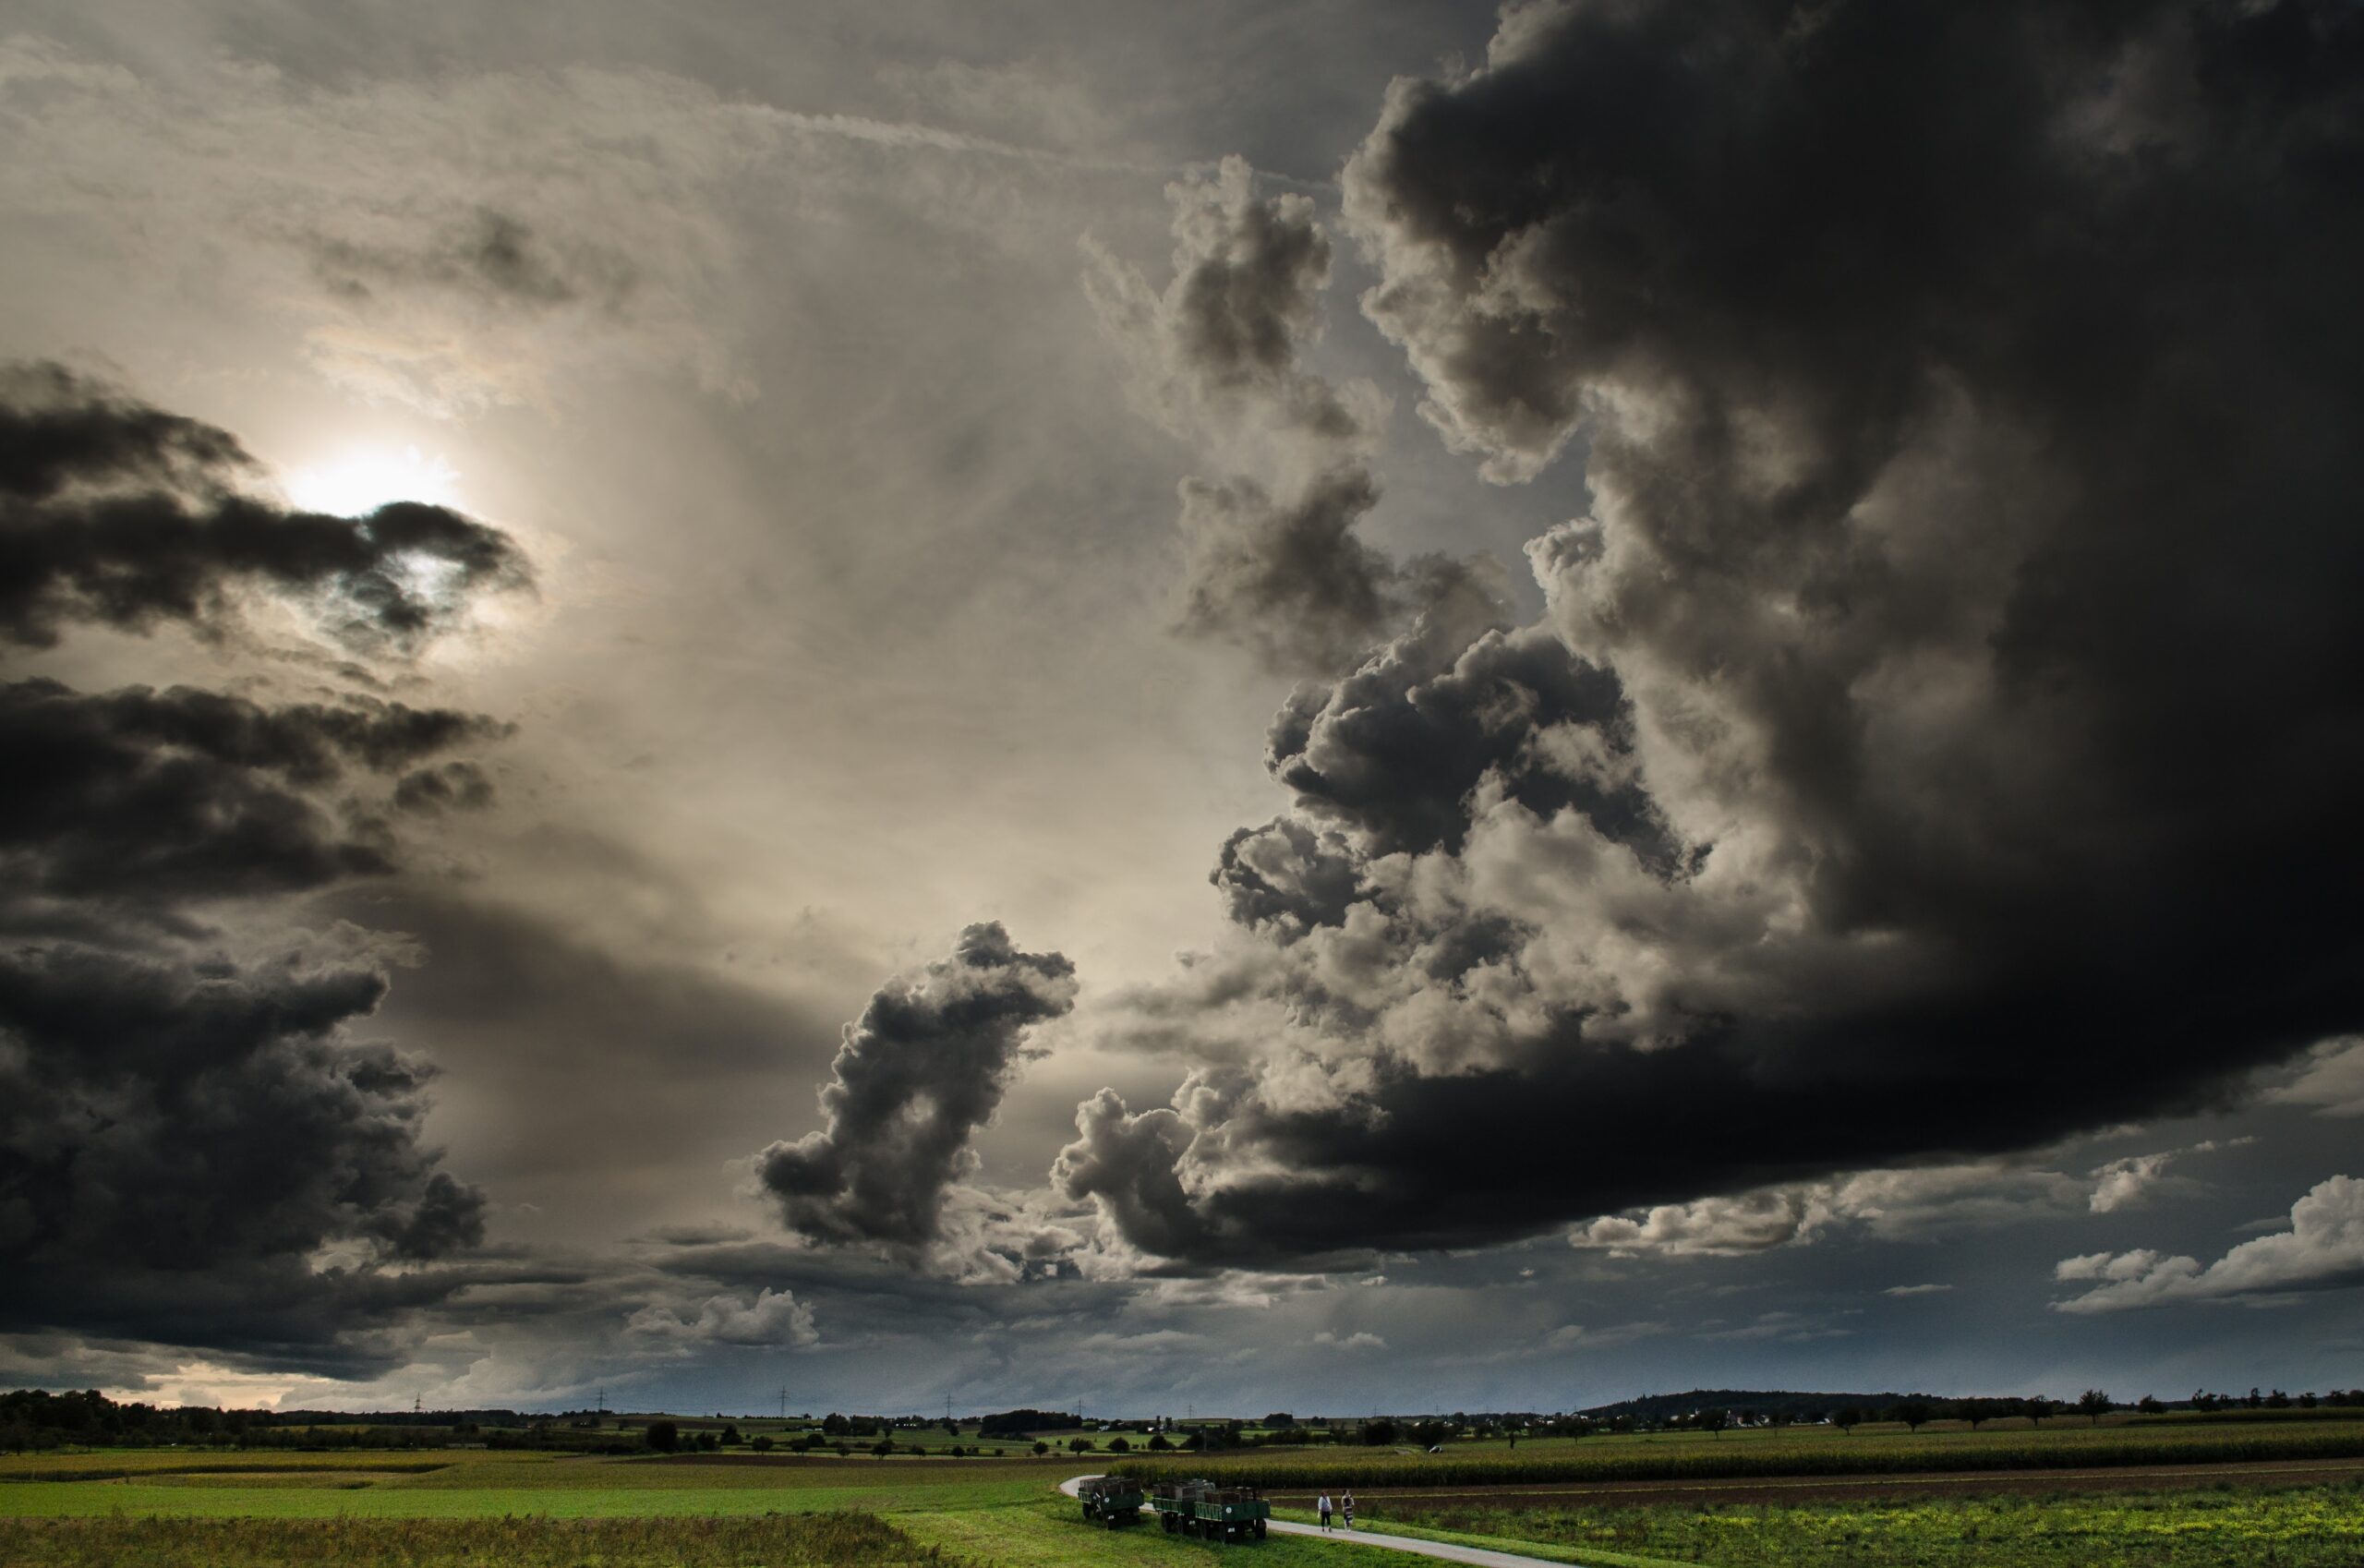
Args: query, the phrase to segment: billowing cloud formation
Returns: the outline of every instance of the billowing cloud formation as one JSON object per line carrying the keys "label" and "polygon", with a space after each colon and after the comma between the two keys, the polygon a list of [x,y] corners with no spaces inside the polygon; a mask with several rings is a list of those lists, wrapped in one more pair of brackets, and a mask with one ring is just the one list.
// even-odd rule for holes
{"label": "billowing cloud formation", "polygon": [[1330,277],[1331,246],[1309,199],[1293,194],[1258,196],[1247,163],[1231,157],[1210,177],[1168,187],[1175,210],[1174,276],[1164,292],[1095,246],[1085,283],[1101,318],[1134,361],[1135,377],[1155,416],[1236,475],[1219,482],[1190,477],[1179,487],[1186,574],[1178,627],[1185,634],[1228,640],[1251,649],[1274,669],[1328,671],[1352,667],[1366,651],[1441,597],[1475,596],[1490,603],[1493,590],[1475,565],[1434,555],[1399,565],[1354,534],[1381,499],[1368,451],[1386,404],[1367,382],[1337,386],[1307,368],[1303,358],[1320,335],[1321,294]]}
{"label": "billowing cloud formation", "polygon": [[808,1345],[816,1342],[818,1335],[812,1309],[799,1301],[791,1291],[763,1287],[749,1300],[724,1294],[708,1297],[687,1318],[667,1306],[654,1305],[636,1310],[626,1321],[630,1332],[693,1345],[712,1344],[742,1346],[781,1347]]}
{"label": "billowing cloud formation", "polygon": [[1229,869],[1236,910],[1262,924],[1218,950],[1159,1006],[1193,1012],[1213,1064],[1140,1117],[1089,1105],[1069,1187],[1153,1250],[1179,1244],[1195,1261],[1464,1244],[1629,1209],[2038,1146],[2064,1134],[2237,1093],[2248,1073],[2364,1018],[2364,866],[2348,781],[2364,775],[2364,81],[2352,12],[2299,3],[2234,11],[2155,3],[2060,24],[2051,6],[1954,11],[1730,2],[1511,12],[1484,67],[1449,84],[1404,81],[1347,169],[1347,220],[1381,274],[1365,308],[1405,348],[1429,388],[1429,417],[1500,479],[1533,474],[1581,428],[1592,513],[1529,547],[1550,615],[1542,627],[1487,633],[1471,671],[1525,655],[1525,674],[1457,684],[1452,653],[1362,700],[1392,656],[1293,703],[1274,729],[1275,767],[1309,820],[1338,834],[1297,871]]}
{"label": "billowing cloud formation", "polygon": [[428,1067],[388,1046],[345,1042],[341,1031],[375,1007],[386,983],[373,968],[180,964],[58,943],[0,956],[0,1320],[13,1330],[67,1324],[85,1333],[285,1354],[292,1345],[320,1349],[374,1325],[372,1309],[448,1294],[449,1284],[379,1274],[373,1264],[432,1262],[481,1238],[483,1198],[441,1171],[418,1138]]}
{"label": "billowing cloud formation", "polygon": [[62,624],[89,621],[137,632],[171,620],[219,636],[238,625],[241,595],[263,590],[305,604],[332,638],[365,652],[408,652],[452,622],[476,594],[530,585],[527,562],[503,533],[441,507],[400,501],[354,519],[289,510],[234,487],[253,476],[254,463],[227,432],[157,410],[54,365],[33,365],[0,374],[0,640],[38,647],[55,643]]}
{"label": "billowing cloud formation", "polygon": [[828,1081],[818,1094],[826,1127],[794,1142],[776,1142],[759,1155],[758,1177],[789,1225],[816,1242],[923,1246],[941,1236],[947,1192],[975,1165],[969,1140],[998,1107],[1009,1076],[1024,1056],[1022,1036],[1031,1025],[1063,1015],[1072,1007],[1076,987],[1072,964],[1060,954],[1020,952],[998,923],[968,926],[949,957],[879,989],[857,1021],[848,1025]]}
{"label": "billowing cloud formation", "polygon": [[[273,929],[271,899],[394,872],[402,848],[385,813],[408,791],[482,803],[489,786],[473,765],[442,754],[504,736],[511,728],[473,713],[365,698],[280,704],[183,686],[81,694],[52,679],[0,681],[0,913],[12,945],[0,960],[0,1332],[52,1330],[219,1350],[273,1364],[353,1371],[399,1360],[406,1317],[451,1297],[464,1277],[441,1264],[482,1241],[486,1201],[421,1139],[431,1068],[417,1057],[352,1033],[387,992],[380,953],[400,944],[346,927],[326,938]],[[527,582],[523,555],[498,531],[437,508],[396,505],[357,521],[289,512],[233,488],[254,466],[230,435],[46,366],[0,377],[0,642],[48,648],[78,624],[145,631],[168,621],[217,638],[242,627],[250,598],[264,595],[313,610],[357,658],[403,660],[464,613],[472,596]]]}
{"label": "billowing cloud formation", "polygon": [[2093,1285],[2085,1293],[2054,1303],[2056,1310],[2073,1313],[2099,1313],[2180,1301],[2250,1298],[2364,1285],[2364,1181],[2340,1175],[2320,1183],[2292,1206],[2290,1230],[2242,1243],[2205,1268],[2189,1256],[2168,1256],[2146,1249],[2087,1255],[2062,1260],[2055,1271],[2056,1280]]}

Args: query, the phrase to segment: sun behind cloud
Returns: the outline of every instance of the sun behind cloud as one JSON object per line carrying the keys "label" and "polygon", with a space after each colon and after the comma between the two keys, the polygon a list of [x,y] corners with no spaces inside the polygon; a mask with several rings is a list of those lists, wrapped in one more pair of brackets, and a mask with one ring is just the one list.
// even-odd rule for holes
{"label": "sun behind cloud", "polygon": [[458,508],[460,475],[440,453],[427,455],[414,443],[398,452],[390,447],[352,447],[325,461],[288,470],[282,483],[290,501],[304,510],[341,516],[361,516],[393,501],[413,501]]}

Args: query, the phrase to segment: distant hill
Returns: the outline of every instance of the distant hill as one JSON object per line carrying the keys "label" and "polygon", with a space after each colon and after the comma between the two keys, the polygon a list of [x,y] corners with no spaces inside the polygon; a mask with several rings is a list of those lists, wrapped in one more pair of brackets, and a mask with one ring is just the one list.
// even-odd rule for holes
{"label": "distant hill", "polygon": [[1650,1395],[1583,1409],[1579,1414],[1602,1420],[1624,1415],[1653,1423],[1700,1409],[1718,1408],[1792,1416],[1818,1416],[1850,1405],[1875,1412],[1907,1398],[1936,1403],[1936,1396],[1896,1393],[1828,1393],[1789,1391],[1749,1391],[1722,1389]]}

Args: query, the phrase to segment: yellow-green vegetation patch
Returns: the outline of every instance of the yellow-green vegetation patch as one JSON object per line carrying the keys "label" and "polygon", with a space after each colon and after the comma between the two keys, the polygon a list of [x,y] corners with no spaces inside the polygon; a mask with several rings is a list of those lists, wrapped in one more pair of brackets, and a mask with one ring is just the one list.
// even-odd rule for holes
{"label": "yellow-green vegetation patch", "polygon": [[1924,1568],[2352,1568],[2364,1561],[2364,1485],[2345,1483],[2272,1490],[2237,1489],[1961,1498],[1907,1502],[1490,1510],[1480,1505],[1443,1504],[1397,1509],[1417,1528],[1497,1538],[1485,1544],[1582,1561],[1587,1550],[1608,1550],[1718,1568],[1870,1568],[1910,1563]]}
{"label": "yellow-green vegetation patch", "polygon": [[0,1520],[0,1561],[15,1568],[180,1568],[188,1564],[235,1564],[237,1568],[930,1568],[944,1562],[939,1550],[918,1543],[874,1514],[838,1512],[745,1518],[690,1517],[562,1520],[510,1517],[470,1520],[115,1518],[60,1520]]}
{"label": "yellow-green vegetation patch", "polygon": [[895,1521],[916,1540],[933,1545],[977,1568],[1401,1568],[1418,1561],[1393,1551],[1345,1542],[1275,1535],[1253,1544],[1224,1546],[1167,1534],[1152,1522],[1115,1530],[1085,1523],[1076,1503],[1063,1498],[1027,1504],[899,1515]]}

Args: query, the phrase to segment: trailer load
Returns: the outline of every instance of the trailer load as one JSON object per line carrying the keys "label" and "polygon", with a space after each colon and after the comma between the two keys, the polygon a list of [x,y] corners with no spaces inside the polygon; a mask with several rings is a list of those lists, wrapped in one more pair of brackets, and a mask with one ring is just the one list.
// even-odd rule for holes
{"label": "trailer load", "polygon": [[1159,1515],[1163,1528],[1169,1533],[1181,1533],[1223,1543],[1265,1538],[1272,1508],[1253,1487],[1221,1487],[1202,1479],[1156,1484],[1148,1490],[1148,1506]]}
{"label": "trailer load", "polygon": [[1079,1484],[1077,1491],[1084,1520],[1114,1529],[1123,1525],[1140,1523],[1144,1496],[1139,1483],[1118,1477],[1103,1476],[1087,1478]]}

